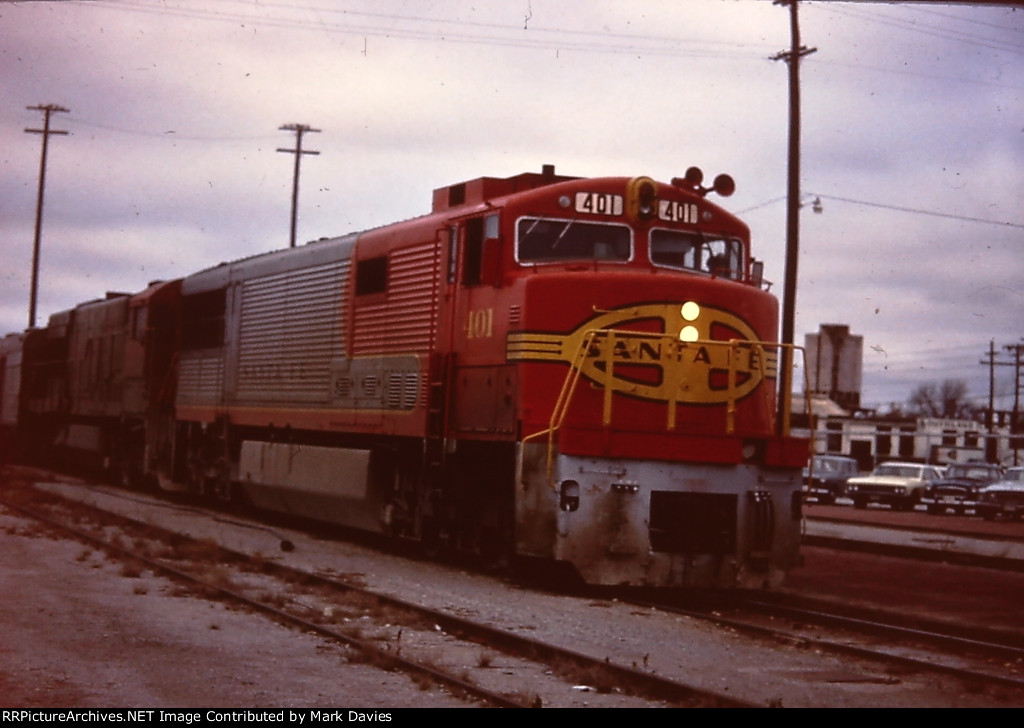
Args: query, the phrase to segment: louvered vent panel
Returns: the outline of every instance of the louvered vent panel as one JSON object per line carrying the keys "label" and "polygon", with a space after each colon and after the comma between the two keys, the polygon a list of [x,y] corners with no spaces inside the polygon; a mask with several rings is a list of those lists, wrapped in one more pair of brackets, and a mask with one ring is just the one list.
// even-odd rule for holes
{"label": "louvered vent panel", "polygon": [[179,366],[179,372],[177,402],[184,404],[218,404],[221,400],[223,381],[223,361],[221,357],[206,357],[198,356],[192,357],[182,356]]}
{"label": "louvered vent panel", "polygon": [[419,402],[421,392],[420,375],[414,372],[392,372],[387,375],[387,387],[385,399],[385,408],[406,410],[415,407]]}
{"label": "louvered vent panel", "polygon": [[344,296],[349,264],[346,259],[316,267],[264,276],[243,282],[239,339],[237,395],[239,400],[281,400],[322,401],[330,396],[330,361],[345,354],[343,319],[345,307]]}
{"label": "louvered vent panel", "polygon": [[383,301],[369,303],[357,302],[353,331],[352,351],[354,356],[399,353],[428,353],[433,345],[436,325],[437,267],[435,244],[432,242],[393,252],[389,259],[387,294]]}

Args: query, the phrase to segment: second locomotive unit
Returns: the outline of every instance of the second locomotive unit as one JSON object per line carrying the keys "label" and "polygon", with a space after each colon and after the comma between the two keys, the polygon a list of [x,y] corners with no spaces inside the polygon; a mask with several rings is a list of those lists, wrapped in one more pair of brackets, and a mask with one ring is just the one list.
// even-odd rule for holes
{"label": "second locomotive unit", "polygon": [[[667,586],[761,587],[777,584],[799,556],[801,474],[808,442],[792,436],[777,394],[781,366],[791,367],[794,353],[777,344],[778,304],[763,286],[744,223],[707,199],[698,172],[665,184],[646,178],[576,178],[543,172],[474,180],[435,190],[432,212],[417,219],[216,266],[128,298],[124,323],[154,352],[138,361],[138,416],[73,424],[77,433],[93,430],[123,471],[225,498],[243,496],[258,506],[418,541],[427,549],[465,548],[494,558],[517,555],[568,563],[589,583]],[[712,188],[728,194],[732,182],[723,175]],[[132,320],[160,302],[159,315]]]}

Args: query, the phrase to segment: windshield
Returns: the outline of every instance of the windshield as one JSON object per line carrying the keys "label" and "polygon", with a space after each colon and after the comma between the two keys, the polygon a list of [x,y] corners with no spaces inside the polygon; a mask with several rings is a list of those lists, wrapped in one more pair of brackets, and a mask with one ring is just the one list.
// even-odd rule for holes
{"label": "windshield", "polygon": [[947,469],[946,478],[964,478],[982,480],[992,480],[997,478],[999,474],[997,470],[990,468],[980,466],[960,465],[952,465]]}
{"label": "windshield", "polygon": [[921,478],[921,468],[913,466],[884,465],[877,468],[873,474],[878,475],[896,476],[906,478]]}
{"label": "windshield", "polygon": [[686,270],[698,271],[734,279],[741,279],[743,271],[743,245],[739,240],[698,233],[663,229],[651,230],[650,249],[651,262],[657,265]]}
{"label": "windshield", "polygon": [[577,260],[629,261],[632,255],[631,229],[623,225],[531,218],[519,219],[517,230],[517,259],[521,262],[535,262]]}
{"label": "windshield", "polygon": [[814,463],[814,470],[818,473],[846,473],[852,470],[848,461],[831,458],[815,458]]}

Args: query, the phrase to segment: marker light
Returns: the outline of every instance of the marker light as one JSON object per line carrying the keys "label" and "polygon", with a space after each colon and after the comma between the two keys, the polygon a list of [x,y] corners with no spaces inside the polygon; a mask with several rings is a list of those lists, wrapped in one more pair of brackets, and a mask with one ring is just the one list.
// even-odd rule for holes
{"label": "marker light", "polygon": [[652,219],[657,215],[657,187],[655,181],[648,177],[638,177],[630,180],[627,186],[627,213],[631,219],[636,221]]}
{"label": "marker light", "polygon": [[637,211],[639,216],[645,219],[653,217],[656,211],[655,207],[656,203],[656,189],[653,183],[645,181],[638,186],[638,200]]}

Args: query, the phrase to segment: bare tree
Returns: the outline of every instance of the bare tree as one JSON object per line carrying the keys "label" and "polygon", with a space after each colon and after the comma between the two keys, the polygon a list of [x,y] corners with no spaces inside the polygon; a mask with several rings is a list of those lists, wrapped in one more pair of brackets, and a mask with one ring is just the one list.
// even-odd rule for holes
{"label": "bare tree", "polygon": [[919,385],[912,393],[908,401],[909,408],[921,416],[933,417],[972,419],[976,415],[977,411],[967,397],[967,384],[963,380],[947,379],[940,383],[930,382]]}

